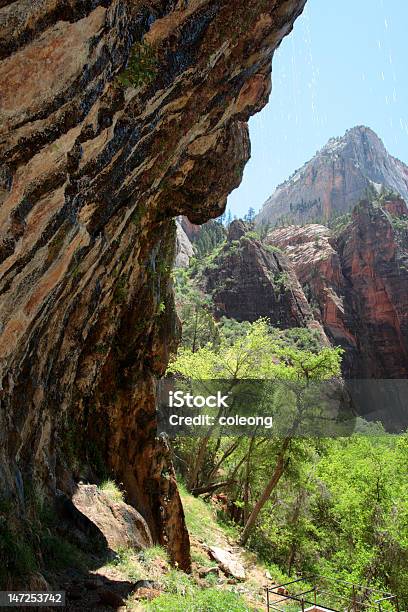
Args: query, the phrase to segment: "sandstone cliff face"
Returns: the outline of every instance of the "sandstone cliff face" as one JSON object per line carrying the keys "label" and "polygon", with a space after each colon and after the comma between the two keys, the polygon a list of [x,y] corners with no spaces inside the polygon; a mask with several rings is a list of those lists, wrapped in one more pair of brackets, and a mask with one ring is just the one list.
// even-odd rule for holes
{"label": "sandstone cliff face", "polygon": [[347,131],[343,138],[333,138],[307,163],[293,174],[291,178],[281,184],[263,206],[257,218],[258,223],[267,222],[274,223],[283,219],[292,223],[318,221],[323,222],[336,215],[350,211],[359,200],[365,196],[367,188],[379,189],[383,186],[399,194],[408,201],[408,167],[388,153],[379,137],[370,128],[359,126]]}
{"label": "sandstone cliff face", "polygon": [[188,268],[191,257],[194,255],[194,250],[192,245],[179,220],[177,220],[176,239],[176,247],[175,268]]}
{"label": "sandstone cliff face", "polygon": [[290,259],[315,315],[321,321],[328,336],[333,344],[343,346],[345,350],[344,363],[344,373],[347,378],[408,378],[408,210],[404,201],[400,199],[393,199],[376,206],[364,200],[354,209],[350,224],[336,237],[328,228],[320,225],[292,226],[273,230],[268,237],[268,243],[282,248]]}
{"label": "sandstone cliff face", "polygon": [[[167,544],[174,559],[184,568],[189,568],[188,537],[166,442],[157,438],[155,415],[155,379],[163,373],[178,330],[169,276],[174,254],[175,232],[171,218],[184,213],[197,224],[222,213],[228,193],[237,186],[250,151],[246,119],[266,103],[270,89],[270,62],[272,53],[303,8],[305,0],[177,0],[7,1],[0,2],[1,103],[0,170],[1,245],[0,250],[0,354],[1,358],[0,489],[23,515],[26,483],[30,482],[44,495],[53,496],[58,487],[72,496],[76,478],[94,478],[100,460],[124,484],[129,500],[145,518],[155,540]],[[124,88],[116,81],[134,49],[134,86]]]}
{"label": "sandstone cliff face", "polygon": [[313,315],[292,266],[286,256],[270,247],[264,247],[258,239],[248,231],[248,227],[241,221],[233,221],[229,227],[227,242],[207,268],[203,269],[204,291],[211,296],[216,317],[226,316],[241,321],[254,321],[261,317],[268,317],[272,324],[282,328],[313,326]]}

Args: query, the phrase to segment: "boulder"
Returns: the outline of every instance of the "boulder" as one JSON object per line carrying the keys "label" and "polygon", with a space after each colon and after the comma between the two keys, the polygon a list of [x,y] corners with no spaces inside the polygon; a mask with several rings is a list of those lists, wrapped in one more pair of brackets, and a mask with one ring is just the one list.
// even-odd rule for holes
{"label": "boulder", "polygon": [[246,576],[245,568],[239,560],[226,550],[219,547],[211,546],[209,548],[210,556],[217,562],[224,573],[238,580],[245,580]]}
{"label": "boulder", "polygon": [[133,507],[121,501],[115,501],[98,489],[97,485],[79,485],[72,500],[76,508],[96,525],[103,534],[110,548],[116,550],[121,547],[129,547],[139,550],[153,545],[152,536],[145,520]]}

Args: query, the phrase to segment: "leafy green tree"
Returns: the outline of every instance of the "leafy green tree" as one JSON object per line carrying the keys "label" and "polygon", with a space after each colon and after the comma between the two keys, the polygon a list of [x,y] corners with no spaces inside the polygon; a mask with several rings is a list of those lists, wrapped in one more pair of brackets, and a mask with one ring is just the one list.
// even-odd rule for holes
{"label": "leafy green tree", "polygon": [[[339,375],[342,350],[324,347],[316,352],[297,348],[271,329],[266,320],[262,319],[249,325],[248,332],[231,342],[221,335],[217,348],[207,345],[194,352],[189,348],[184,347],[180,350],[176,360],[169,366],[169,373],[181,375],[188,379],[205,380],[223,379],[231,381],[231,389],[243,379],[284,380],[288,381],[321,380]],[[260,511],[279,481],[285,469],[291,441],[301,418],[302,401],[294,394],[294,410],[293,421],[284,440],[279,442],[272,474],[254,506],[249,516],[242,535],[242,543],[246,542]],[[188,482],[189,490],[194,490],[198,485],[198,478],[206,459],[211,433],[210,431],[200,442],[192,461]]]}
{"label": "leafy green tree", "polygon": [[187,270],[183,269],[176,269],[173,276],[174,280],[176,304],[177,310],[182,326],[182,344],[194,353],[201,347],[205,346],[209,342],[216,342],[218,335],[218,331],[216,323],[212,315],[211,311],[209,298],[192,283]]}

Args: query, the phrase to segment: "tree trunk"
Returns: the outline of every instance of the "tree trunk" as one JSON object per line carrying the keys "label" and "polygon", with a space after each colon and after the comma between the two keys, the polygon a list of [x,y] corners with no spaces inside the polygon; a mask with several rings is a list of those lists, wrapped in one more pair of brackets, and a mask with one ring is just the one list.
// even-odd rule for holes
{"label": "tree trunk", "polygon": [[196,351],[197,330],[198,326],[198,308],[196,305],[195,314],[195,318],[194,331],[192,347],[192,352],[195,353]]}
{"label": "tree trunk", "polygon": [[250,470],[252,454],[254,443],[255,438],[252,436],[249,447],[246,465],[246,471],[244,489],[243,500],[244,504],[243,515],[243,524],[245,525],[248,519],[249,509],[249,494],[250,474]]}
{"label": "tree trunk", "polygon": [[287,437],[284,441],[278,455],[277,460],[273,474],[258,501],[255,505],[246,523],[240,539],[240,544],[243,545],[246,543],[253,528],[260,512],[274,489],[277,485],[283,473],[286,466],[285,458],[285,454],[291,438]]}
{"label": "tree trunk", "polygon": [[204,459],[208,443],[210,436],[206,435],[201,441],[199,447],[196,460],[190,473],[188,477],[187,487],[190,492],[197,487],[198,483],[198,478]]}

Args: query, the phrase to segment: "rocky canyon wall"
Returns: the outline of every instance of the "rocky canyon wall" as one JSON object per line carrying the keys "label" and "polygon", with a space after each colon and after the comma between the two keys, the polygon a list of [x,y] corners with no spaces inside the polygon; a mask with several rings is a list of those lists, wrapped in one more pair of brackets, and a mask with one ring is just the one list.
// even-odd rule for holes
{"label": "rocky canyon wall", "polygon": [[347,226],[337,234],[323,225],[290,226],[273,230],[268,236],[268,243],[281,248],[290,259],[315,315],[322,324],[331,342],[344,348],[343,371],[346,378],[375,379],[406,379],[408,375],[408,208],[401,198],[390,198],[377,205],[364,199],[355,209]]}
{"label": "rocky canyon wall", "polygon": [[59,489],[71,496],[77,479],[95,479],[102,464],[124,485],[129,500],[145,517],[155,541],[167,544],[174,560],[187,570],[189,566],[188,537],[166,442],[157,438],[155,415],[155,379],[163,374],[178,333],[169,274],[174,255],[175,230],[172,218],[182,214],[198,224],[222,213],[228,193],[239,184],[250,150],[246,120],[269,100],[272,53],[302,10],[305,0],[46,0],[38,1],[0,1],[0,163],[1,242],[0,247],[0,489],[15,509],[16,516],[23,515],[29,485],[51,499]]}

